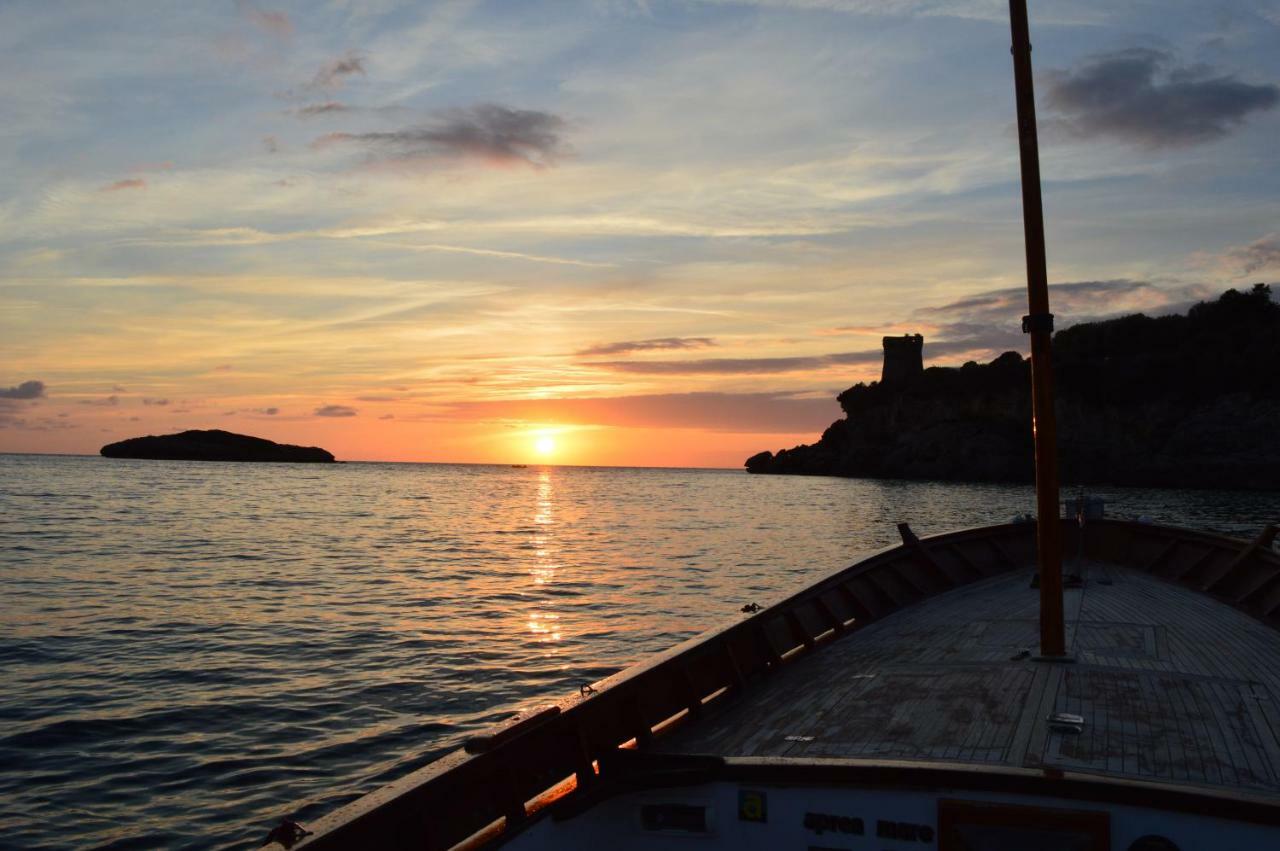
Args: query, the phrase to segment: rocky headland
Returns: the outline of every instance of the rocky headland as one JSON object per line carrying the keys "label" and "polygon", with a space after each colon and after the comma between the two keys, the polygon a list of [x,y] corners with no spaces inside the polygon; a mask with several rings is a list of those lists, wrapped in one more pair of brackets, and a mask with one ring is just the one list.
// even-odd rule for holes
{"label": "rocky headland", "polygon": [[170,460],[279,462],[304,463],[332,463],[336,460],[330,452],[318,447],[306,447],[276,443],[266,439],[217,430],[190,430],[171,435],[136,437],[104,446],[100,451],[101,455],[114,458]]}
{"label": "rocky headland", "polygon": [[[1280,489],[1280,306],[1272,300],[1270,287],[1260,284],[1245,293],[1229,290],[1216,300],[1195,305],[1184,315],[1150,317],[1140,314],[1072,326],[1055,334],[1053,343],[1061,482],[1066,486],[1100,484],[1195,488]],[[837,397],[846,417],[832,424],[814,444],[754,455],[745,462],[749,472],[883,478],[1029,482],[1034,480],[1030,363],[1015,352],[1006,352],[988,364],[967,363],[959,368],[888,369],[883,381],[853,386]],[[900,346],[904,338],[886,338],[886,356],[892,355],[890,342]]]}

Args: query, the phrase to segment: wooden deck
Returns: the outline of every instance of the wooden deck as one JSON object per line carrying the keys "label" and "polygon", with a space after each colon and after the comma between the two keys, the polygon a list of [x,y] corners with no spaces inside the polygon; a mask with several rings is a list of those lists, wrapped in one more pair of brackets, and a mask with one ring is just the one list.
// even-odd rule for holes
{"label": "wooden deck", "polygon": [[[1037,597],[1031,568],[964,586],[894,613],[787,666],[724,707],[654,743],[660,752],[749,756],[919,759],[1097,772],[1163,782],[1233,789],[1280,798],[1280,631],[1207,596],[1138,571],[1094,561],[1064,567],[1082,573],[1084,586],[1066,591],[1067,642],[1075,664],[1037,662],[1028,657],[1037,644]],[[1046,718],[1062,712],[1084,716],[1081,733],[1054,732]]]}

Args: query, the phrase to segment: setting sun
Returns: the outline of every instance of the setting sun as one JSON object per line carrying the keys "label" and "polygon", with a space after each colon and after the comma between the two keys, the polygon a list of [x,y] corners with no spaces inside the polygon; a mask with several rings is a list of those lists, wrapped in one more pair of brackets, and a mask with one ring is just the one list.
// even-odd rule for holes
{"label": "setting sun", "polygon": [[553,454],[556,448],[556,443],[553,437],[547,435],[543,435],[536,438],[534,445],[535,451],[540,455],[546,456]]}

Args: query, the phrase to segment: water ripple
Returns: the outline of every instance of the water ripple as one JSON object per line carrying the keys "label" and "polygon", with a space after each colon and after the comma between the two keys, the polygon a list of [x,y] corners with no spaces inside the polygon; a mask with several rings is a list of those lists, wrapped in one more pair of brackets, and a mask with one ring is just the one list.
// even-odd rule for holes
{"label": "water ripple", "polygon": [[[430,762],[475,730],[505,719],[512,709],[566,694],[733,615],[744,602],[765,600],[897,540],[894,522],[909,519],[921,535],[1004,520],[1034,508],[1028,487],[757,477],[726,471],[355,464],[335,466],[233,465],[0,455],[0,845],[27,848],[256,848],[271,825],[286,815],[306,821]],[[1116,491],[1106,494],[1123,512],[1245,535],[1280,513],[1280,495]]]}

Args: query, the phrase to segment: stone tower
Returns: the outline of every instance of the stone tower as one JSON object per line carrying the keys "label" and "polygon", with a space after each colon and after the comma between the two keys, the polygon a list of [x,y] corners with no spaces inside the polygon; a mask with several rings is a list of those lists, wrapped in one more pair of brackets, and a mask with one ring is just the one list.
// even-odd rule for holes
{"label": "stone tower", "polygon": [[923,372],[923,336],[919,334],[909,334],[899,337],[887,336],[883,338],[883,346],[884,354],[881,384],[886,385],[907,383]]}

